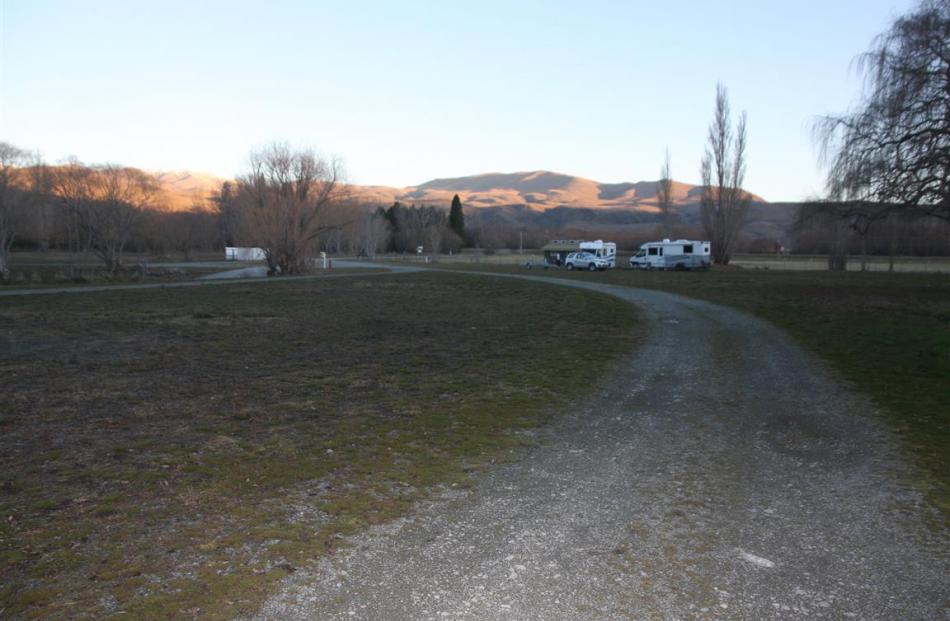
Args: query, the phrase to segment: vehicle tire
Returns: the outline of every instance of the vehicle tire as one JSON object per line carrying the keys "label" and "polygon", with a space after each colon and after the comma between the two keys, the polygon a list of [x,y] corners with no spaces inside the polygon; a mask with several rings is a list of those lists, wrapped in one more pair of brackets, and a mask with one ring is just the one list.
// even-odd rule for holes
{"label": "vehicle tire", "polygon": [[675,271],[686,271],[686,266],[682,263],[677,263],[674,268]]}
{"label": "vehicle tire", "polygon": [[597,266],[593,263],[589,263],[588,268],[589,271],[595,271],[596,267]]}
{"label": "vehicle tire", "polygon": [[568,270],[573,270],[574,268],[574,264],[572,263],[567,263],[566,266]]}

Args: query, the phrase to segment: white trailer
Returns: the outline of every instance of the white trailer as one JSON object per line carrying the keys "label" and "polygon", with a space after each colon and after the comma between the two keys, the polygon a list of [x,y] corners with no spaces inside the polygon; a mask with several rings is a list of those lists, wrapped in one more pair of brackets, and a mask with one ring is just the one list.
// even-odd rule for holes
{"label": "white trailer", "polygon": [[616,256],[617,250],[616,243],[610,242],[605,242],[600,239],[595,241],[584,241],[580,242],[580,250],[592,253],[594,255],[607,261],[608,267],[612,268],[616,267]]}
{"label": "white trailer", "polygon": [[263,261],[266,257],[264,250],[260,248],[252,247],[225,247],[225,260],[242,261]]}
{"label": "white trailer", "polygon": [[707,241],[683,240],[673,240],[665,239],[661,241],[645,243],[629,261],[630,268],[640,269],[673,269],[678,270],[701,269],[708,269],[711,262],[711,243]]}

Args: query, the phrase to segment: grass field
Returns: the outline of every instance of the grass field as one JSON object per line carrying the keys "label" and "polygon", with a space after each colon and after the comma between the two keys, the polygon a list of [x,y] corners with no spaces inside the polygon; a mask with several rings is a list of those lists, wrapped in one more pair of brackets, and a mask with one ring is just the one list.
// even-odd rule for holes
{"label": "grass field", "polygon": [[[946,523],[950,523],[950,281],[945,274],[922,274],[799,272],[728,269],[705,272],[647,272],[624,270],[591,273],[533,269],[531,275],[601,281],[629,286],[659,289],[740,308],[764,318],[781,327],[829,363],[839,376],[877,401],[888,424],[900,433],[918,474],[915,482],[940,510]],[[527,274],[527,269],[511,266],[441,265],[445,268]]]}
{"label": "grass field", "polygon": [[[828,255],[802,255],[796,254],[782,255],[764,254],[734,254],[730,264],[743,268],[785,271],[828,271]],[[540,265],[543,261],[543,254],[537,250],[527,250],[522,253],[515,251],[502,251],[489,255],[467,252],[461,255],[435,257],[432,261],[443,263],[464,263],[488,265],[523,265],[530,260],[535,265]],[[950,273],[950,257],[942,256],[929,257],[897,256],[894,262],[894,271],[902,273]],[[889,257],[883,256],[848,256],[848,271],[861,271],[888,272],[890,265]],[[390,260],[418,262],[425,259],[415,255],[386,257]],[[625,267],[631,255],[630,251],[621,251],[617,257],[617,264]]]}
{"label": "grass field", "polygon": [[68,286],[73,285],[146,283],[151,282],[175,282],[194,279],[199,276],[249,265],[223,261],[222,253],[198,253],[189,261],[145,254],[126,254],[123,259],[124,268],[118,274],[111,274],[105,268],[102,261],[91,253],[72,254],[60,251],[39,252],[19,251],[10,254],[10,273],[6,279],[0,280],[0,287]]}
{"label": "grass field", "polygon": [[636,310],[611,298],[542,285],[458,275],[433,273],[276,283],[0,299],[0,385],[4,394],[0,431],[0,616],[47,618],[228,618],[253,611],[280,578],[346,544],[344,536],[403,514],[412,502],[444,487],[467,485],[468,473],[532,441],[530,430],[588,391],[613,360],[631,350],[637,334]]}

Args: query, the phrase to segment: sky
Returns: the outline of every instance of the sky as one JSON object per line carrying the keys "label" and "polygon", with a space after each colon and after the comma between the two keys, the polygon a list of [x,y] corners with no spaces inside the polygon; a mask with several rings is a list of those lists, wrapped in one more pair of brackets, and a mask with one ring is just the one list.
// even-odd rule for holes
{"label": "sky", "polygon": [[844,112],[859,100],[862,83],[852,63],[897,16],[914,8],[913,0],[721,0],[522,2],[227,1],[87,1],[0,0],[0,140],[38,152],[51,163],[72,155],[87,163],[119,163],[157,171],[194,170],[230,178],[242,172],[252,151],[277,140],[343,159],[350,183],[410,187],[434,178],[547,169],[606,182],[658,179],[665,149],[670,149],[674,179],[696,184],[718,81],[726,87],[733,110],[748,114],[748,189],[772,201],[796,201],[822,194],[823,177],[810,129],[817,116]]}

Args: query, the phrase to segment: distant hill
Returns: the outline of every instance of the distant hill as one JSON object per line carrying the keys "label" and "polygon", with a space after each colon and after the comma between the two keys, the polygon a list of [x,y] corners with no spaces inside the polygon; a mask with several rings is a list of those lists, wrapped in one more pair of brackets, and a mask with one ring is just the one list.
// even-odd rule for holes
{"label": "distant hill", "polygon": [[[579,177],[547,171],[532,171],[513,173],[493,173],[453,178],[435,179],[416,186],[401,189],[378,186],[354,186],[354,191],[361,200],[385,203],[396,201],[421,204],[448,204],[456,192],[465,206],[475,208],[524,205],[534,212],[563,207],[594,209],[630,209],[655,213],[657,209],[656,181],[613,183],[603,183]],[[701,187],[673,181],[673,198],[676,206],[699,202]],[[753,201],[766,202],[761,197],[753,195]]]}
{"label": "distant hill", "polygon": [[[454,195],[458,194],[466,208],[478,208],[519,206],[539,212],[560,208],[603,209],[621,209],[657,213],[656,181],[613,183],[603,183],[579,177],[546,171],[511,173],[492,173],[453,178],[436,179],[414,186],[404,188],[352,185],[350,189],[357,201],[366,204],[376,204],[387,206],[395,202],[448,206]],[[186,209],[206,201],[217,192],[226,179],[207,174],[184,171],[152,172],[164,189],[169,209]],[[699,186],[673,181],[674,205],[685,206],[698,203],[701,191]],[[751,195],[755,202],[766,202],[762,197]]]}
{"label": "distant hill", "polygon": [[163,190],[163,202],[165,207],[172,210],[185,210],[197,207],[206,209],[210,207],[209,201],[220,189],[222,184],[226,179],[207,174],[188,171],[169,171],[167,172],[151,172],[160,184]]}
{"label": "distant hill", "polygon": [[[466,212],[466,223],[474,227],[492,227],[499,231],[529,229],[549,235],[572,235],[596,238],[642,237],[655,234],[658,218],[656,181],[605,183],[548,171],[493,173],[462,177],[437,179],[406,188],[379,186],[350,185],[351,196],[358,205],[387,207],[397,200],[407,205],[428,205],[447,208],[455,194],[459,194]],[[154,202],[156,207],[176,211],[192,209],[214,210],[214,198],[228,179],[208,174],[189,171],[149,171],[160,184],[161,192]],[[751,193],[752,207],[742,231],[743,237],[786,240],[792,230],[798,203],[770,203]],[[673,181],[674,225],[701,234],[700,201],[701,187]]]}
{"label": "distant hill", "polygon": [[[353,186],[354,195],[363,204],[389,206],[396,200],[406,204],[448,206],[454,194],[458,193],[466,211],[467,222],[475,227],[485,226],[511,229],[530,228],[555,234],[597,237],[648,236],[655,233],[658,216],[656,181],[605,183],[548,171],[533,171],[513,173],[492,173],[462,177],[431,180],[416,186],[401,189],[378,186]],[[752,238],[784,239],[790,229],[795,209],[787,205],[772,205],[760,196],[749,194],[753,203],[743,234]],[[701,226],[700,210],[701,186],[673,181],[674,214],[677,225],[696,228]]]}
{"label": "distant hill", "polygon": [[[386,207],[397,201],[408,204],[448,207],[454,194],[460,194],[469,224],[516,228],[527,227],[548,231],[574,231],[591,235],[640,234],[655,229],[658,211],[655,181],[605,183],[549,171],[490,173],[463,177],[436,179],[408,188],[350,185],[354,200],[364,205]],[[189,209],[197,205],[211,206],[210,200],[226,179],[188,171],[153,173],[162,185],[166,207],[174,210]],[[795,211],[795,205],[769,203],[759,196],[750,194],[753,202],[743,233],[748,236],[781,239],[790,229]],[[700,223],[699,202],[702,187],[673,181],[674,214],[679,225],[699,227]]]}

